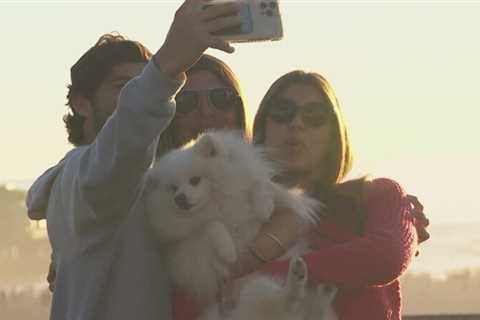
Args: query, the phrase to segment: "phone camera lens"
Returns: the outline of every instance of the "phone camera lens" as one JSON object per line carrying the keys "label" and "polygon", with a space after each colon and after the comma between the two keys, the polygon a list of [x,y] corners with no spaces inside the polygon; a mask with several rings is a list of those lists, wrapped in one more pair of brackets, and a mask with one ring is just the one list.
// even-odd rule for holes
{"label": "phone camera lens", "polygon": [[271,2],[270,1],[269,6],[271,9],[276,9],[277,7],[277,3],[275,2]]}
{"label": "phone camera lens", "polygon": [[267,9],[266,11],[266,15],[270,17],[273,16],[273,11],[271,9]]}
{"label": "phone camera lens", "polygon": [[265,2],[261,2],[260,5],[261,9],[266,9],[267,7],[267,3]]}

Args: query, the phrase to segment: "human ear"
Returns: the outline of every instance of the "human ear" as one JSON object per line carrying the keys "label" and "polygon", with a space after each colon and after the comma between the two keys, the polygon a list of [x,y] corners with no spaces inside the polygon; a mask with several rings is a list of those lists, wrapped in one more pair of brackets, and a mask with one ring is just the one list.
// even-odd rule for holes
{"label": "human ear", "polygon": [[78,114],[86,118],[89,118],[92,114],[93,111],[92,104],[89,99],[81,95],[77,95],[77,96],[73,98],[72,105],[72,109]]}

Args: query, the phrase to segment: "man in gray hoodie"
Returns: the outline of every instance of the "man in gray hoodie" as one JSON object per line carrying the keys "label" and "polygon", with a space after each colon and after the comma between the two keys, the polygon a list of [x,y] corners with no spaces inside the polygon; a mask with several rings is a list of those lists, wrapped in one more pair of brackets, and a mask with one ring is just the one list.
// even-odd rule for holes
{"label": "man in gray hoodie", "polygon": [[172,120],[175,112],[174,96],[185,82],[185,71],[210,47],[233,53],[233,48],[226,42],[212,35],[215,31],[239,25],[238,5],[226,4],[204,8],[205,0],[186,0],[178,10],[165,42],[151,59],[148,50],[137,42],[129,41],[118,35],[105,35],[89,50],[80,59],[71,69],[72,84],[69,89],[68,101],[73,113],[65,117],[70,141],[76,146],[61,161],[38,178],[27,194],[27,205],[30,219],[47,219],[48,232],[53,252],[53,264],[56,271],[55,286],[50,318],[54,320],[121,320],[125,319],[158,320],[171,318],[171,287],[162,266],[161,253],[149,233],[144,219],[143,204],[139,201],[145,174],[153,158],[155,140]]}

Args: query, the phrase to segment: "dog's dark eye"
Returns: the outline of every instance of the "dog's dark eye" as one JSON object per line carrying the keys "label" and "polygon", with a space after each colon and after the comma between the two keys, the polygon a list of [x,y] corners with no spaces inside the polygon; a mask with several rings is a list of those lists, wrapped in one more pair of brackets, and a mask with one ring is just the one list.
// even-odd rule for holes
{"label": "dog's dark eye", "polygon": [[198,185],[200,183],[201,179],[201,177],[195,176],[196,177],[192,177],[190,180],[190,184],[194,186]]}
{"label": "dog's dark eye", "polygon": [[175,193],[178,189],[179,188],[175,185],[170,185],[169,187],[170,191],[174,192]]}

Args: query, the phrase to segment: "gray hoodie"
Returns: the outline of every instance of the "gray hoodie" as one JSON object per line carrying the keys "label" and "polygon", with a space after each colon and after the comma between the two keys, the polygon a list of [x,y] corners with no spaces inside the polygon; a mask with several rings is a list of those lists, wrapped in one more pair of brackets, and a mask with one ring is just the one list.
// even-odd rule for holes
{"label": "gray hoodie", "polygon": [[40,176],[28,191],[27,204],[30,219],[46,218],[49,238],[52,246],[56,276],[50,320],[121,320],[125,319],[158,320],[171,318],[171,286],[164,271],[159,247],[150,233],[144,215],[144,208],[141,196],[145,174],[153,157],[155,138],[167,127],[174,115],[175,105],[173,97],[183,84],[167,77],[150,61],[140,76],[131,80],[120,93],[117,109],[99,133],[92,144],[75,148],[67,154],[63,160]]}

